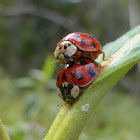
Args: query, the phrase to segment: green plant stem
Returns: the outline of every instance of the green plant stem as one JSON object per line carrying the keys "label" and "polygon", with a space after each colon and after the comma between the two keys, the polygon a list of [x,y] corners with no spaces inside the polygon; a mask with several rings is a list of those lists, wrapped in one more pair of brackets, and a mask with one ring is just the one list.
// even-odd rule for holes
{"label": "green plant stem", "polygon": [[77,102],[72,105],[68,105],[62,108],[61,108],[48,133],[44,139],[45,140],[76,140],[79,136],[87,120],[96,107],[102,99],[115,84],[140,60],[140,26],[138,26],[121,37],[115,41],[106,45],[103,50],[106,54],[107,57],[111,57],[110,61],[102,62],[101,59],[101,55],[97,61],[102,63],[101,64],[105,66],[101,71],[99,75],[93,83],[83,94]]}
{"label": "green plant stem", "polygon": [[0,140],[10,140],[10,138],[8,134],[4,128],[3,124],[2,123],[0,119]]}

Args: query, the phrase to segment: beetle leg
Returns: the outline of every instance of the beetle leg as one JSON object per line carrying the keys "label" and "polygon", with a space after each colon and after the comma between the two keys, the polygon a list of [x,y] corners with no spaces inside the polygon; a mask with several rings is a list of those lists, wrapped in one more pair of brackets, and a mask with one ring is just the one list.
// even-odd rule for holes
{"label": "beetle leg", "polygon": [[106,53],[102,52],[103,56],[102,59],[103,61],[107,61],[111,59],[113,58],[111,57],[110,57],[107,59],[105,59],[105,54]]}
{"label": "beetle leg", "polygon": [[91,58],[94,63],[95,61],[95,59],[92,53],[90,53],[90,58]]}
{"label": "beetle leg", "polygon": [[108,66],[106,65],[102,66],[99,68],[104,68]]}
{"label": "beetle leg", "polygon": [[67,103],[65,102],[62,106],[62,107],[66,106]]}

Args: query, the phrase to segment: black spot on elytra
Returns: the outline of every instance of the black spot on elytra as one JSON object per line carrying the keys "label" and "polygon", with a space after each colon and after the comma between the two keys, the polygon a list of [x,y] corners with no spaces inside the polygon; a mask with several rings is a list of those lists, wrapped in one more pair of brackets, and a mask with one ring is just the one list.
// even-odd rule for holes
{"label": "black spot on elytra", "polygon": [[75,40],[76,38],[76,40],[82,38],[80,36],[76,36]]}
{"label": "black spot on elytra", "polygon": [[92,39],[94,38],[90,35],[87,36],[90,37]]}
{"label": "black spot on elytra", "polygon": [[57,81],[59,81],[59,76],[58,74]]}
{"label": "black spot on elytra", "polygon": [[62,77],[62,81],[66,81],[66,76],[65,71]]}
{"label": "black spot on elytra", "polygon": [[70,61],[69,64],[68,68],[70,68],[74,66],[75,64],[75,62],[74,61]]}
{"label": "black spot on elytra", "polygon": [[83,65],[89,64],[85,61],[80,61],[80,64]]}
{"label": "black spot on elytra", "polygon": [[81,42],[82,43],[86,44],[86,40],[82,39]]}
{"label": "black spot on elytra", "polygon": [[91,46],[95,47],[94,41],[93,43],[92,41]]}
{"label": "black spot on elytra", "polygon": [[76,72],[74,71],[71,72],[71,76],[73,79],[76,75]]}
{"label": "black spot on elytra", "polygon": [[83,79],[83,74],[78,74],[77,76],[79,81]]}
{"label": "black spot on elytra", "polygon": [[88,71],[88,72],[93,78],[96,74],[96,73],[92,67],[90,67]]}

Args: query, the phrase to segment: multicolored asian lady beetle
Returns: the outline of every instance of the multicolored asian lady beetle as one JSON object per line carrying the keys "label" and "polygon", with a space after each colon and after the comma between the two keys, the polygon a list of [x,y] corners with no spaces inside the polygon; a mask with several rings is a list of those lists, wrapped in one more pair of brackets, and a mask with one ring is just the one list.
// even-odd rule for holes
{"label": "multicolored asian lady beetle", "polygon": [[69,64],[65,65],[65,66],[59,73],[57,80],[57,85],[59,93],[58,95],[67,103],[72,104],[77,98],[80,92],[80,90],[81,88],[86,86],[93,82],[93,81],[99,72],[100,70],[100,66],[99,66],[93,62],[90,58],[81,57],[75,61],[70,61]]}
{"label": "multicolored asian lady beetle", "polygon": [[80,57],[81,56],[89,57],[90,58],[94,61],[98,56],[99,54],[103,54],[103,60],[105,60],[105,53],[103,52],[99,42],[93,37],[90,35],[84,33],[80,33],[74,32],[75,33],[71,33],[66,36],[58,43],[57,44],[56,48],[54,52],[54,56],[63,64],[67,63],[72,59],[76,59]]}

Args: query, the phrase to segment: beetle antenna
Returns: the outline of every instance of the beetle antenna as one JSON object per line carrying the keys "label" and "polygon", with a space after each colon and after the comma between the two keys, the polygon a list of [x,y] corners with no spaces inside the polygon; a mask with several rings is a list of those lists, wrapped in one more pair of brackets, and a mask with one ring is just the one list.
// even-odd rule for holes
{"label": "beetle antenna", "polygon": [[55,61],[50,64],[51,65],[57,62],[61,62],[58,60]]}

